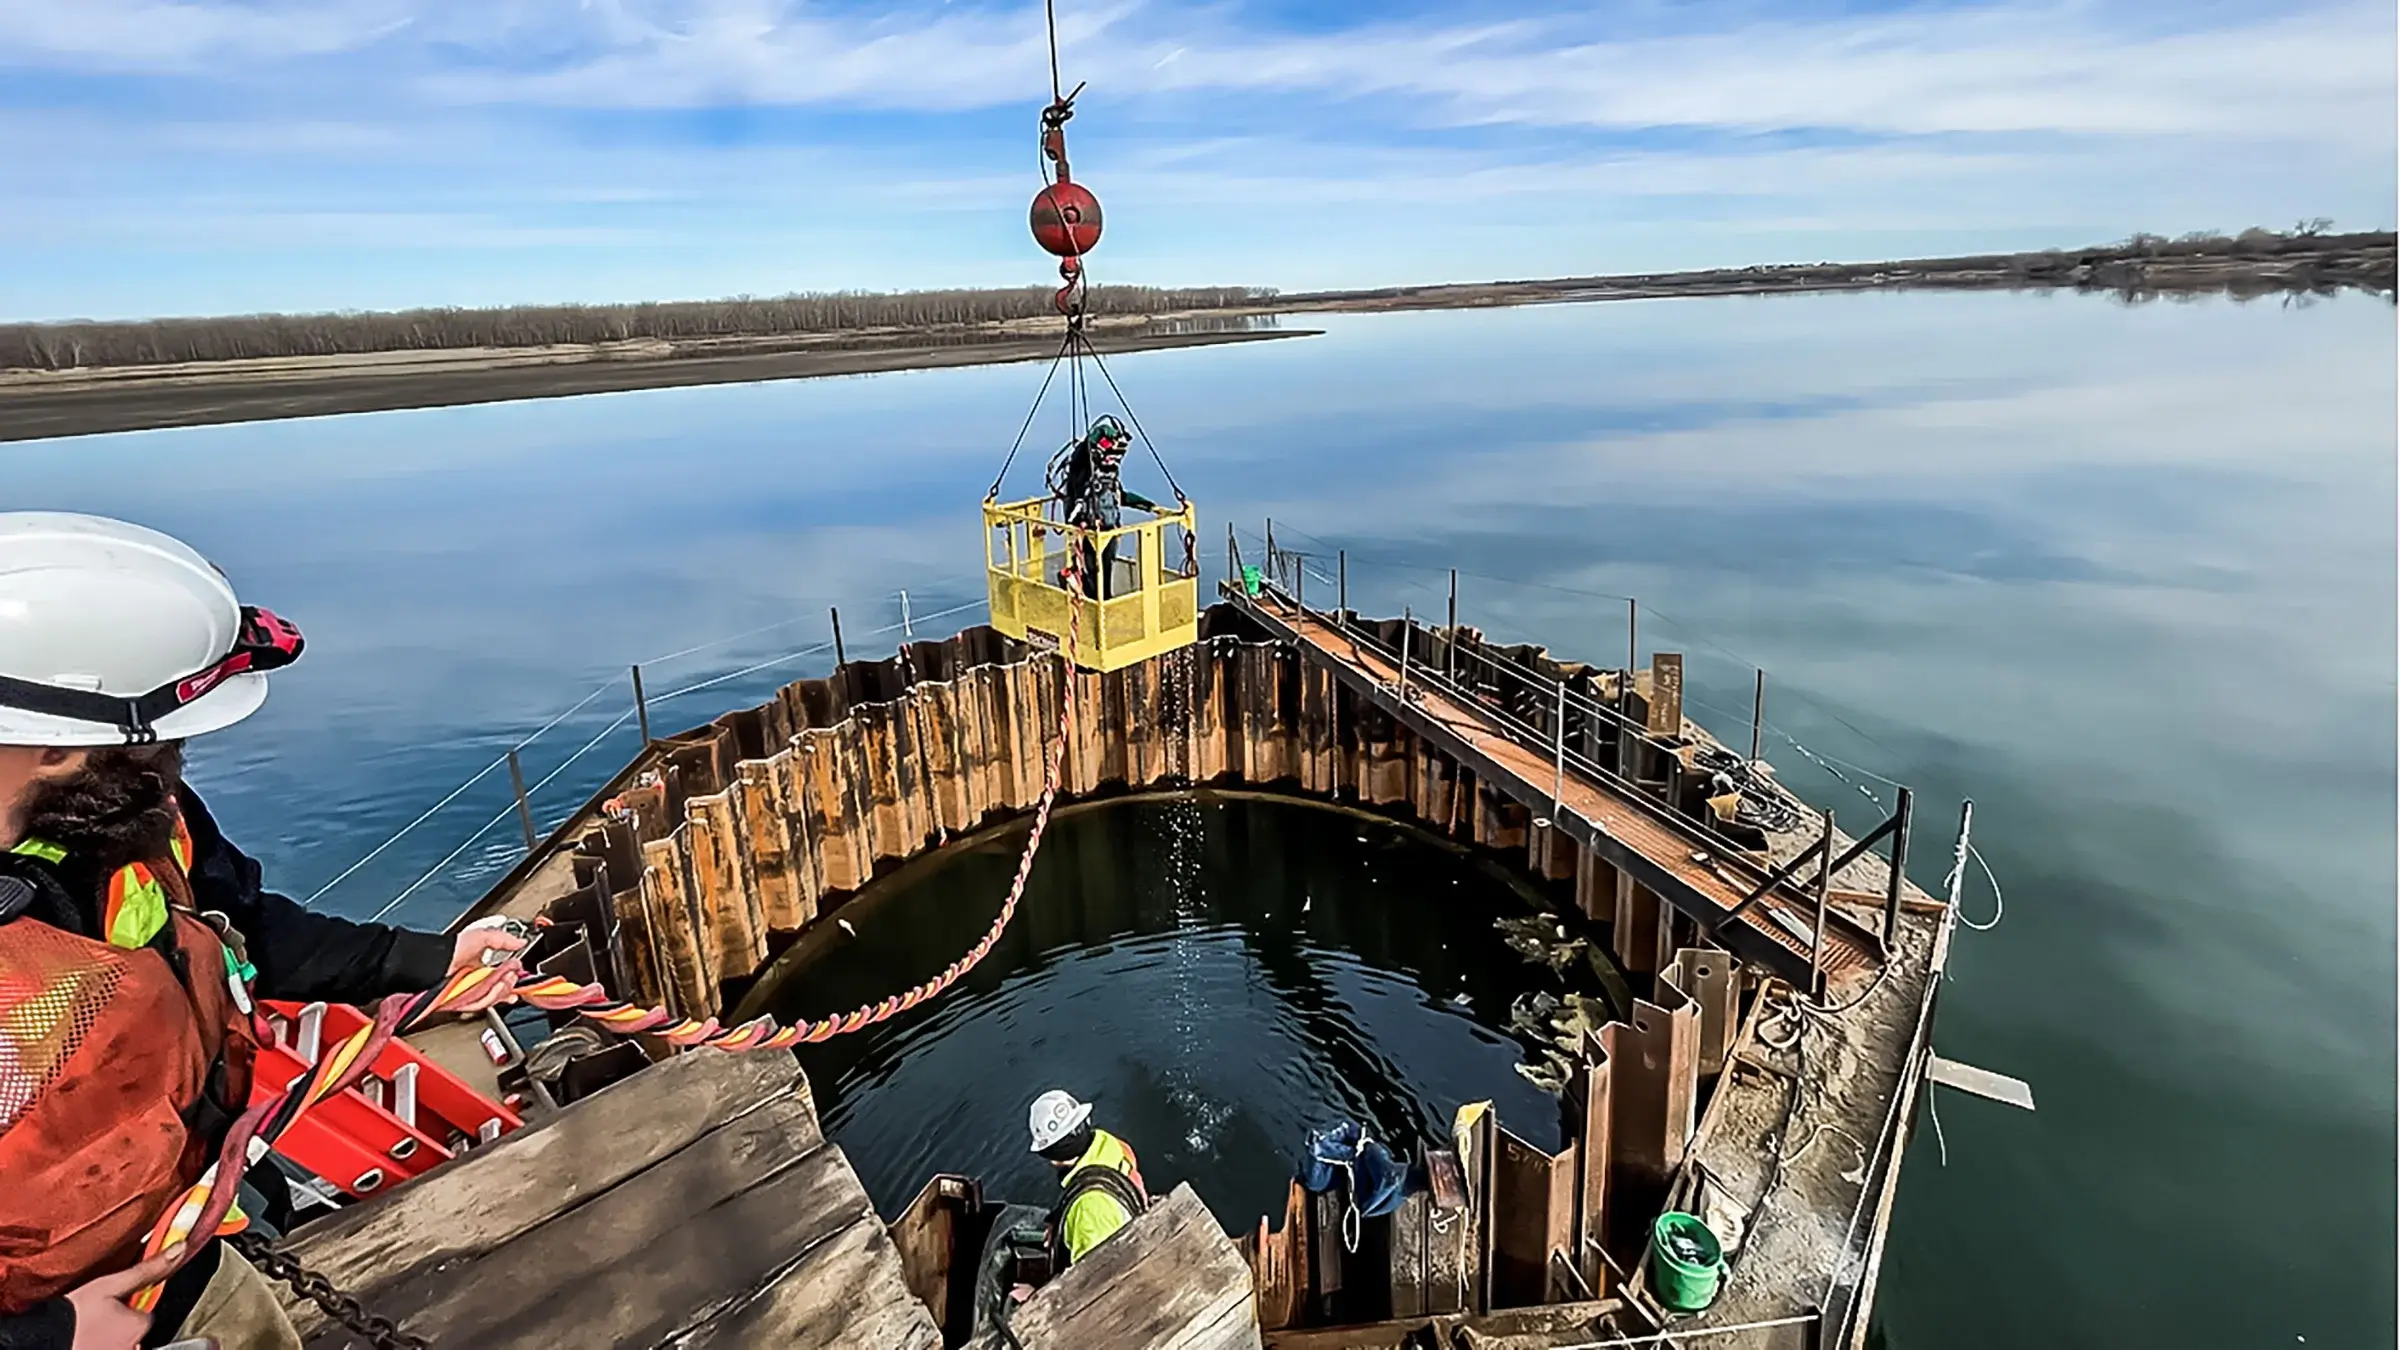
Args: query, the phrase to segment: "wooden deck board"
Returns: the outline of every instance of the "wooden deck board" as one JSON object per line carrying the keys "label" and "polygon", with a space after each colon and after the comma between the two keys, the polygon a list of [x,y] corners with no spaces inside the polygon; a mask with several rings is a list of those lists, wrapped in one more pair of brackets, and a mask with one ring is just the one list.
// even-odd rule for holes
{"label": "wooden deck board", "polygon": [[[788,1055],[700,1051],[676,1057],[571,1107],[557,1117],[345,1214],[301,1230],[288,1246],[303,1262],[324,1270],[372,1310],[438,1346],[513,1347],[600,1345],[615,1347],[781,1344],[932,1349],[941,1339],[929,1312],[908,1290],[898,1257],[847,1159],[823,1138],[804,1082]],[[311,1350],[359,1344],[351,1334],[309,1307],[302,1331]]]}
{"label": "wooden deck board", "polygon": [[651,1345],[767,1280],[775,1252],[823,1239],[857,1218],[867,1202],[837,1153],[819,1144],[804,1151],[795,1136],[803,1107],[788,1098],[728,1125],[584,1204],[479,1257],[470,1269],[436,1268],[377,1292],[376,1305],[405,1328],[439,1345],[532,1346],[551,1344],[562,1326],[584,1327],[604,1345]]}
{"label": "wooden deck board", "polygon": [[758,1294],[719,1313],[701,1326],[668,1342],[676,1350],[742,1350],[762,1346],[809,1347],[813,1350],[939,1350],[943,1340],[924,1307],[910,1292],[895,1251],[880,1220],[869,1214],[805,1253]]}
{"label": "wooden deck board", "polygon": [[1045,1287],[1014,1316],[1010,1327],[1025,1350],[1255,1350],[1261,1345],[1249,1267],[1187,1182]]}
{"label": "wooden deck board", "polygon": [[[295,1236],[293,1251],[339,1286],[361,1294],[400,1283],[413,1274],[474,1260],[667,1158],[740,1115],[806,1090],[790,1057],[712,1055],[683,1055],[610,1087],[558,1115],[385,1194],[310,1225]],[[314,1304],[294,1307],[294,1321],[304,1336],[324,1321]]]}

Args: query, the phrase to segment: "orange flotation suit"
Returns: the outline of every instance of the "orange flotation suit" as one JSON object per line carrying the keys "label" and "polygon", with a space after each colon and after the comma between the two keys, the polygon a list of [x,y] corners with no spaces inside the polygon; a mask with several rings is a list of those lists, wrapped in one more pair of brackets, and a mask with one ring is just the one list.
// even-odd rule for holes
{"label": "orange flotation suit", "polygon": [[[16,1313],[92,1278],[137,1264],[147,1234],[162,1214],[213,1161],[227,1127],[247,1103],[256,1048],[243,979],[245,964],[193,907],[188,879],[189,837],[178,824],[175,857],[126,866],[107,879],[98,909],[105,939],[88,938],[23,913],[0,921],[0,1179],[0,1313]],[[56,847],[31,840],[11,851],[21,879],[26,858],[53,868],[67,856]]]}

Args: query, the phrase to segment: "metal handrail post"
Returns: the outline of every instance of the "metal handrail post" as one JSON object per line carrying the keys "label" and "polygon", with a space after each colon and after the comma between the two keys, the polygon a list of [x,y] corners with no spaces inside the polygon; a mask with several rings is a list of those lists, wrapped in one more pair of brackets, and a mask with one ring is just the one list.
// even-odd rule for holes
{"label": "metal handrail post", "polygon": [[1410,637],[1413,626],[1413,609],[1404,606],[1404,616],[1401,640],[1398,693],[1404,705],[1407,700],[1410,660]]}
{"label": "metal handrail post", "polygon": [[1813,1000],[1822,1000],[1822,945],[1828,914],[1831,878],[1833,874],[1832,842],[1835,836],[1835,812],[1829,808],[1825,813],[1825,829],[1823,839],[1823,865],[1818,879],[1814,930],[1810,953],[1810,984],[1809,997]]}
{"label": "metal handrail post", "polygon": [[1563,774],[1565,758],[1565,739],[1567,694],[1566,683],[1562,678],[1558,683],[1558,697],[1554,731],[1555,753],[1552,822],[1563,820]]}
{"label": "metal handrail post", "polygon": [[1901,900],[1906,883],[1905,873],[1913,808],[1913,793],[1909,787],[1898,788],[1895,818],[1897,823],[1891,848],[1883,929],[1883,953],[1888,960],[1893,948]]}
{"label": "metal handrail post", "polygon": [[1447,625],[1445,631],[1445,649],[1444,672],[1446,676],[1455,677],[1455,657],[1458,639],[1457,596],[1457,571],[1454,567],[1449,574]]}
{"label": "metal handrail post", "polygon": [[1634,692],[1637,648],[1638,601],[1628,597],[1628,654],[1620,689],[1619,760],[1618,773],[1621,778],[1630,783],[1636,781],[1638,774],[1635,758],[1636,739],[1633,735],[1631,711]]}
{"label": "metal handrail post", "polygon": [[637,664],[631,667],[631,677],[639,729],[645,748],[649,746],[653,740],[644,687],[641,667]]}
{"label": "metal handrail post", "polygon": [[1760,740],[1763,723],[1763,707],[1764,675],[1763,668],[1757,668],[1754,688],[1754,706],[1751,733],[1749,763],[1756,766],[1760,756]]}
{"label": "metal handrail post", "polygon": [[1952,869],[1949,876],[1947,902],[1954,915],[1958,906],[1964,877],[1965,864],[1969,853],[1973,802],[1969,799],[1962,801],[1960,819]]}
{"label": "metal handrail post", "polygon": [[519,816],[528,856],[537,848],[537,836],[527,793],[518,750],[512,747],[506,754],[516,809]]}

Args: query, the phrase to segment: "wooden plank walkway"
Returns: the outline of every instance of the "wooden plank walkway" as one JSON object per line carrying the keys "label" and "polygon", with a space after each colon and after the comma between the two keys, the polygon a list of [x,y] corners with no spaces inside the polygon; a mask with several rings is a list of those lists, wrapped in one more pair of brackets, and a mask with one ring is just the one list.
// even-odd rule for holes
{"label": "wooden plank walkway", "polygon": [[[845,1157],[822,1136],[805,1081],[788,1053],[729,1054],[703,1050],[676,1056],[487,1148],[295,1234],[287,1249],[369,1307],[438,1347],[719,1347],[789,1345],[867,1350],[939,1350],[942,1337],[929,1311],[908,1290],[900,1257]],[[310,1305],[290,1304],[309,1350],[366,1345]]]}
{"label": "wooden plank walkway", "polygon": [[[1718,930],[1719,941],[1737,955],[1763,963],[1797,984],[1804,984],[1809,967],[1809,934],[1816,924],[1813,899],[1781,885],[1728,925],[1721,921],[1757,886],[1747,867],[1723,856],[1726,845],[1698,842],[1660,819],[1660,803],[1636,803],[1569,764],[1560,785],[1561,829],[1689,916]],[[1270,594],[1253,598],[1232,590],[1229,597],[1270,631],[1295,643],[1306,657],[1325,666],[1357,694],[1539,815],[1548,815],[1557,768],[1549,748],[1525,745],[1489,708],[1413,679],[1405,702],[1398,697],[1399,663],[1320,616]],[[1822,966],[1830,983],[1874,968],[1880,958],[1873,938],[1837,913],[1829,915]]]}

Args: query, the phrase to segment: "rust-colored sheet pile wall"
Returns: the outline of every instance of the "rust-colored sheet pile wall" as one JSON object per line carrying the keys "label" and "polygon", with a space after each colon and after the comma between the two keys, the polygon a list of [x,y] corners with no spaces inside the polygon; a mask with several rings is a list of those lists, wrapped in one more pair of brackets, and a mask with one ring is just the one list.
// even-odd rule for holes
{"label": "rust-colored sheet pile wall", "polygon": [[[953,836],[1031,809],[1041,792],[1047,744],[1056,731],[1063,666],[983,627],[783,687],[772,701],[657,742],[619,778],[616,793],[566,830],[585,903],[604,901],[617,929],[604,959],[632,997],[697,1017],[723,1012],[723,985],[758,973],[772,952],[878,874]],[[1593,916],[1650,915],[1635,949],[1666,952],[1661,907],[1587,851],[1531,826],[1529,812],[1377,711],[1349,698],[1331,672],[1244,632],[1238,615],[1211,610],[1199,645],[1107,676],[1078,672],[1077,715],[1063,764],[1066,798],[1190,783],[1250,784],[1404,810],[1435,831],[1495,849],[1526,849],[1529,872],[1572,883]],[[1555,664],[1529,650],[1512,658]]]}
{"label": "rust-colored sheet pile wall", "polygon": [[[784,686],[771,701],[655,743],[481,908],[538,906],[584,927],[591,973],[626,997],[696,1018],[717,1015],[773,954],[880,874],[959,835],[1029,812],[1039,798],[1067,678],[1078,681],[1062,766],[1065,799],[1183,785],[1246,785],[1403,812],[1438,834],[1519,855],[1527,875],[1557,884],[1588,918],[1610,924],[1613,952],[1639,994],[1628,1017],[1586,1035],[1563,1093],[1572,1127],[1562,1152],[1548,1155],[1499,1127],[1462,1151],[1464,1247],[1423,1240],[1407,1273],[1395,1264],[1393,1306],[1427,1314],[1599,1298],[1640,1262],[1649,1220],[1681,1183],[1706,1131],[1710,1092],[1743,1040],[1745,970],[1672,905],[1563,829],[1537,826],[1529,796],[1548,809],[1552,782],[1487,781],[1439,742],[1451,723],[1411,731],[1426,702],[1378,703],[1375,686],[1303,643],[1273,640],[1255,615],[1231,604],[1207,612],[1198,645],[1104,676],[1067,668],[984,627]],[[1288,1326],[1328,1272],[1297,1197],[1281,1228],[1244,1238],[1266,1327]],[[1426,642],[1427,665],[1474,661],[1558,680],[1616,706],[1620,674],[1555,660],[1539,648],[1492,646],[1465,629]],[[1692,812],[1666,762],[1673,752],[1633,739],[1627,751],[1674,811]],[[1623,701],[1637,726],[1649,721],[1649,685],[1639,680]],[[1360,621],[1356,631],[1396,642],[1399,624]],[[1549,715],[1546,704],[1501,710],[1529,724]],[[1429,1209],[1425,1232],[1450,1232]],[[1661,716],[1682,728],[1671,700]]]}

